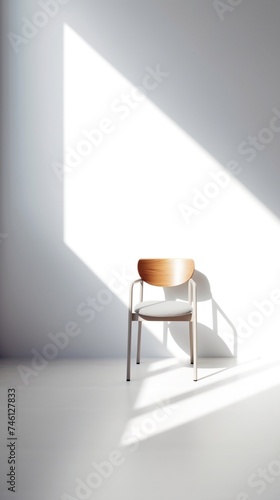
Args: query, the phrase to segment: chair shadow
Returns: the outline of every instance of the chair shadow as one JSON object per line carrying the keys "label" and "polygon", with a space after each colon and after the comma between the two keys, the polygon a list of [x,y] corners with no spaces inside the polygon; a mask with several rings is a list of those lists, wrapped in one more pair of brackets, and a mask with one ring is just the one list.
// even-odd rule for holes
{"label": "chair shadow", "polygon": [[[201,272],[196,270],[193,277],[197,285],[198,319],[200,307],[206,309],[208,319],[208,325],[198,322],[198,328],[197,332],[198,340],[198,357],[203,358],[231,358],[236,359],[238,352],[237,332],[234,325],[225,312],[219,305],[214,298],[211,291],[211,287],[208,278]],[[164,323],[163,332],[163,344],[167,349],[168,335],[169,333],[173,340],[177,345],[186,355],[190,356],[189,340],[189,336],[185,335],[186,329],[186,325],[181,322],[173,322],[171,323]],[[179,286],[165,289],[165,296],[166,300],[186,300],[187,294],[187,285],[184,284]]]}

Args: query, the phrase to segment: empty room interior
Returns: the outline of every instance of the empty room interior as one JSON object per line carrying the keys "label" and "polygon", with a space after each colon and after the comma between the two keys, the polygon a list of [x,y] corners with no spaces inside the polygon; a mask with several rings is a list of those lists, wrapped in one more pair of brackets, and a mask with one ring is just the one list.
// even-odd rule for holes
{"label": "empty room interior", "polygon": [[280,2],[273,0],[0,0],[0,96],[1,100],[0,229],[0,500],[256,500],[278,500],[280,495],[280,226],[280,65]]}

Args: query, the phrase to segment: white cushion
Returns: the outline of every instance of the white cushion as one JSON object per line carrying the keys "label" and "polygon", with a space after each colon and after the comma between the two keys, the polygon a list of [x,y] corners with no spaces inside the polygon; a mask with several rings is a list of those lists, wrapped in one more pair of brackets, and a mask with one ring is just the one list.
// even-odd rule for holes
{"label": "white cushion", "polygon": [[135,312],[141,315],[148,317],[172,317],[181,316],[187,314],[191,314],[192,310],[192,306],[188,302],[182,301],[145,301],[138,303],[135,307]]}

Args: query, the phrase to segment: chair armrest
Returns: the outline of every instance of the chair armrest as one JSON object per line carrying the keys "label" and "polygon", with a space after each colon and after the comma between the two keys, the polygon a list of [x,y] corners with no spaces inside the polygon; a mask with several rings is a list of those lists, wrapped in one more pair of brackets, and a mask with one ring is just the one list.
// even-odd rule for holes
{"label": "chair armrest", "polygon": [[132,314],[133,302],[133,296],[134,286],[136,283],[140,283],[141,284],[140,295],[140,301],[144,300],[143,299],[143,280],[140,278],[135,280],[130,284],[129,301],[129,314]]}

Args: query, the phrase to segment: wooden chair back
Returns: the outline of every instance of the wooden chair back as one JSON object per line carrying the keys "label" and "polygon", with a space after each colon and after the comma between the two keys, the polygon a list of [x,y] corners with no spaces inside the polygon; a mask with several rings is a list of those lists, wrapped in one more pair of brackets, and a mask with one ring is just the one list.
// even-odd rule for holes
{"label": "wooden chair back", "polygon": [[138,262],[138,272],[143,281],[151,285],[165,287],[177,286],[186,282],[192,277],[195,267],[194,261],[192,259],[180,258],[168,258],[164,259],[140,259]]}

